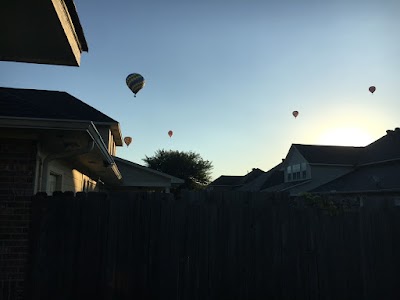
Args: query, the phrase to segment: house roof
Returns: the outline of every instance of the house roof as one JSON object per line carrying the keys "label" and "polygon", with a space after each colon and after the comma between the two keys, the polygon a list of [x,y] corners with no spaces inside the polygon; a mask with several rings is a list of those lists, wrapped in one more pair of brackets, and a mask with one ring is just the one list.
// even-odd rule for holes
{"label": "house roof", "polygon": [[310,192],[322,193],[327,192],[365,192],[389,190],[400,190],[400,160],[395,162],[389,162],[370,165],[360,167],[350,173],[347,174],[325,184],[320,186]]}
{"label": "house roof", "polygon": [[400,128],[395,128],[395,130],[386,130],[387,134],[379,139],[370,144],[366,146],[361,157],[359,162],[361,166],[363,164],[368,164],[376,162],[386,161],[389,160],[400,159]]}
{"label": "house roof", "polygon": [[0,116],[10,117],[48,119],[71,120],[82,120],[91,121],[94,123],[119,123],[98,110],[69,94],[65,92],[58,91],[40,90],[30,89],[10,88],[0,87]]}
{"label": "house roof", "polygon": [[352,165],[356,164],[362,152],[364,147],[340,146],[314,145],[297,144],[293,144],[292,147],[295,147],[307,161],[311,164],[331,164]]}
{"label": "house roof", "polygon": [[237,190],[244,191],[253,191],[251,192],[259,191],[268,187],[270,187],[274,185],[277,185],[284,182],[284,176],[283,171],[280,170],[282,163],[281,163],[276,166],[269,170],[270,171],[260,173],[257,177],[253,178],[242,185],[241,187],[237,188]]}
{"label": "house roof", "polygon": [[235,188],[252,182],[257,178],[263,174],[265,173],[265,172],[258,168],[253,168],[250,172],[243,176],[233,176],[223,175],[219,177],[208,185],[209,186],[225,186]]}
{"label": "house roof", "polygon": [[240,184],[245,184],[250,182],[257,178],[261,175],[265,173],[265,172],[258,168],[253,168],[252,171],[247,174],[243,176],[241,181]]}
{"label": "house roof", "polygon": [[185,181],[183,179],[164,173],[139,164],[133,162],[128,160],[117,157],[114,156],[114,159],[118,166],[119,165],[124,164],[132,168],[139,170],[159,176],[170,179],[171,180],[171,184],[176,185],[183,184]]}
{"label": "house roof", "polygon": [[244,176],[232,176],[222,175],[208,185],[210,186],[235,186],[240,184]]}

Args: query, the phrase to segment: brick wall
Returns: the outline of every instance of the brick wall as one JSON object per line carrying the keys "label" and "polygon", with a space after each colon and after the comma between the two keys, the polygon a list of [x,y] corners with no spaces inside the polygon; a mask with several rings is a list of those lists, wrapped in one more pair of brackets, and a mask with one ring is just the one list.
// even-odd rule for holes
{"label": "brick wall", "polygon": [[24,290],[28,269],[29,247],[29,231],[31,219],[31,199],[34,189],[34,181],[36,158],[36,145],[34,141],[27,140],[5,139],[0,139],[0,299],[24,299]]}

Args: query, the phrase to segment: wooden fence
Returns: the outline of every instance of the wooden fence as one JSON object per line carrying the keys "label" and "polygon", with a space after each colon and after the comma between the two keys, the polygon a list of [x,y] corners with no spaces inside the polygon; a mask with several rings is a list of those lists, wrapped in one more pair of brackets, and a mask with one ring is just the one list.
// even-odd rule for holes
{"label": "wooden fence", "polygon": [[36,196],[33,200],[32,268],[29,289],[30,299],[102,299],[106,300],[125,299],[330,299],[400,299],[400,209],[388,200],[361,207],[357,203],[343,210],[332,210],[304,205],[302,199],[292,200],[281,194],[222,192],[189,192],[176,199],[170,193],[111,193],[61,194],[52,197]]}

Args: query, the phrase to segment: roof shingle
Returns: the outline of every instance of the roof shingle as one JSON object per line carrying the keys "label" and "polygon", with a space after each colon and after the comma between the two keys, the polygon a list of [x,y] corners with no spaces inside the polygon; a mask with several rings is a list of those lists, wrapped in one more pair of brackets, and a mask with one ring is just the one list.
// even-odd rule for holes
{"label": "roof shingle", "polygon": [[57,119],[82,121],[86,121],[110,123],[118,123],[118,122],[101,112],[80,100],[65,92],[44,90],[26,89],[0,87],[0,116],[11,117],[49,119]]}
{"label": "roof shingle", "polygon": [[354,165],[357,163],[358,159],[364,148],[364,147],[338,146],[313,145],[297,144],[293,144],[303,156],[309,163],[322,164],[331,164]]}

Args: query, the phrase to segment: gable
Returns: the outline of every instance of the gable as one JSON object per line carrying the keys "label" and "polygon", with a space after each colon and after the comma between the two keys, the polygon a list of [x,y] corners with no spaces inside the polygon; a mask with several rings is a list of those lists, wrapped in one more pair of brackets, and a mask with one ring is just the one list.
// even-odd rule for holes
{"label": "gable", "polygon": [[283,168],[287,168],[286,167],[291,165],[303,163],[307,163],[308,161],[297,148],[293,145],[292,145],[282,165]]}

